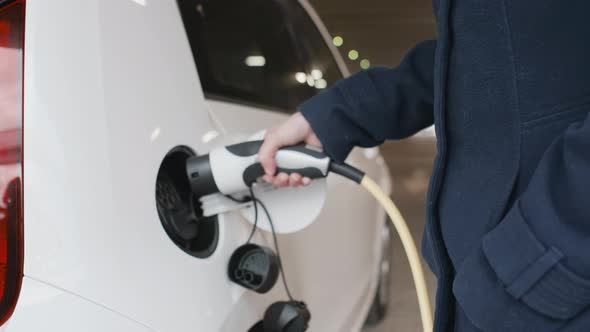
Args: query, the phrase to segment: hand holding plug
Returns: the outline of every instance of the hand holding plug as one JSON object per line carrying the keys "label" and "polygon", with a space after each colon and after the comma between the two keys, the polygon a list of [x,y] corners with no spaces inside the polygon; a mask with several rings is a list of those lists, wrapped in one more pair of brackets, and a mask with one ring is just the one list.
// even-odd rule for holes
{"label": "hand holding plug", "polygon": [[304,177],[298,173],[293,173],[290,175],[283,172],[276,174],[277,164],[276,166],[275,156],[277,152],[281,147],[299,144],[301,142],[321,148],[321,143],[308,122],[299,111],[293,115],[285,122],[275,127],[268,130],[266,134],[258,155],[259,160],[265,171],[264,180],[278,187],[295,186],[307,185],[312,181],[308,177]]}

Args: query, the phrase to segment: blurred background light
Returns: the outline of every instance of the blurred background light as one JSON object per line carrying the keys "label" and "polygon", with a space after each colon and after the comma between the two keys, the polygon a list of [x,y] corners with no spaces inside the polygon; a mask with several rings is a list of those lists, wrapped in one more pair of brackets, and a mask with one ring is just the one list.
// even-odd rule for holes
{"label": "blurred background light", "polygon": [[333,45],[337,47],[339,47],[343,45],[344,41],[342,37],[340,36],[335,36],[333,39]]}
{"label": "blurred background light", "polygon": [[302,72],[297,72],[295,75],[295,77],[296,81],[302,84],[306,83],[307,79],[307,77],[306,73]]}
{"label": "blurred background light", "polygon": [[264,56],[255,55],[257,56],[250,56],[246,57],[245,62],[246,65],[250,67],[261,67],[265,65],[266,61]]}
{"label": "blurred background light", "polygon": [[308,75],[307,78],[307,84],[311,87],[313,87],[315,85],[315,81],[311,75]]}
{"label": "blurred background light", "polygon": [[370,61],[367,59],[362,59],[360,62],[360,67],[363,69],[368,69],[370,66]]}
{"label": "blurred background light", "polygon": [[324,79],[320,79],[315,81],[315,88],[318,89],[323,89],[327,87],[327,81]]}
{"label": "blurred background light", "polygon": [[321,70],[317,69],[313,69],[311,72],[311,75],[314,80],[318,80],[323,78],[323,72]]}
{"label": "blurred background light", "polygon": [[359,52],[358,51],[353,49],[348,52],[348,56],[350,60],[357,60],[359,56]]}

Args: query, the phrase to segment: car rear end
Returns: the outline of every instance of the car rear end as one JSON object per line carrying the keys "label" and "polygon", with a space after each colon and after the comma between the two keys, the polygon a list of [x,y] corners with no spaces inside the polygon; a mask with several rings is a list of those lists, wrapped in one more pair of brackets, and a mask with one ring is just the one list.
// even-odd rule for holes
{"label": "car rear end", "polygon": [[23,1],[17,1],[10,3],[0,3],[0,172],[0,324],[4,323],[11,316],[18,299],[22,282],[23,266],[23,193],[22,151],[23,141],[22,131],[23,97],[23,69],[24,21],[25,9]]}

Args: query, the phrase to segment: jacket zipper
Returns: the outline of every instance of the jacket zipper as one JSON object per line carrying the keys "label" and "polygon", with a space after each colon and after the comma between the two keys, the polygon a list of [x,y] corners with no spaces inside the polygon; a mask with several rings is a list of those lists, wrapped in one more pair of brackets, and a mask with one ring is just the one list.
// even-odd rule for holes
{"label": "jacket zipper", "polygon": [[435,64],[435,106],[434,110],[435,128],[437,140],[437,154],[428,195],[428,225],[426,229],[432,246],[434,262],[439,274],[439,286],[436,302],[436,310],[434,331],[444,331],[450,321],[450,317],[442,317],[440,311],[443,306],[448,306],[447,316],[453,313],[452,304],[452,292],[450,284],[449,264],[440,229],[440,221],[438,217],[437,208],[446,162],[445,108],[446,102],[446,85],[450,42],[449,29],[450,12],[451,0],[441,0],[439,4],[438,19],[438,37]]}

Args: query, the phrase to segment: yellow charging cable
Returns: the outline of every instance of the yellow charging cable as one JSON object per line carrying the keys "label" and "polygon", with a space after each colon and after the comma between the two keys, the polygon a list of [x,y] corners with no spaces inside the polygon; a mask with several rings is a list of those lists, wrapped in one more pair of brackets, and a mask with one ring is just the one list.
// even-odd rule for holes
{"label": "yellow charging cable", "polygon": [[372,194],[385,210],[399,235],[409,262],[416,290],[423,328],[424,332],[433,332],[433,321],[429,298],[420,256],[406,222],[396,206],[386,193],[381,190],[380,186],[358,169],[348,164],[332,162],[329,167],[330,171],[340,175],[359,184]]}
{"label": "yellow charging cable", "polygon": [[433,332],[433,320],[429,297],[426,285],[424,273],[419,253],[416,246],[407,224],[397,207],[385,192],[383,192],[379,185],[366,175],[364,175],[360,183],[367,191],[371,193],[374,197],[382,206],[385,210],[399,235],[409,262],[416,290],[422,323],[424,332]]}

